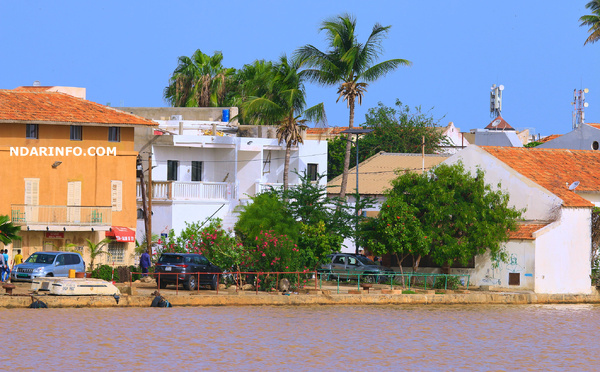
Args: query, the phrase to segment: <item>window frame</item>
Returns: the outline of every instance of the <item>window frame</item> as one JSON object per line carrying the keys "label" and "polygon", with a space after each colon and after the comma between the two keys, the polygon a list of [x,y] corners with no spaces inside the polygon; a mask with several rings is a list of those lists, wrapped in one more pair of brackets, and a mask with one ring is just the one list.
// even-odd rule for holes
{"label": "window frame", "polygon": [[318,181],[318,164],[316,163],[308,163],[307,166],[306,171],[307,169],[307,177],[308,175],[310,181]]}
{"label": "window frame", "polygon": [[203,169],[204,171],[203,161],[192,161],[191,164],[191,181],[194,182],[202,182],[203,180]]}
{"label": "window frame", "polygon": [[179,161],[177,160],[167,160],[167,181],[177,181],[178,179]]}
{"label": "window frame", "polygon": [[37,124],[26,124],[26,139],[39,139],[39,125]]}
{"label": "window frame", "polygon": [[71,125],[70,128],[70,140],[73,141],[82,141],[82,126],[75,125]]}
{"label": "window frame", "polygon": [[109,127],[108,130],[108,141],[111,142],[121,142],[120,133],[120,127]]}

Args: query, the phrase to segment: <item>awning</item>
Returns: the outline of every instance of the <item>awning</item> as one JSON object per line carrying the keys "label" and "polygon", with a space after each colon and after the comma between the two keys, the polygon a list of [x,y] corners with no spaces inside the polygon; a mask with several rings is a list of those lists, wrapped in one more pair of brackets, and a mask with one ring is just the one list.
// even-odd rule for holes
{"label": "awning", "polygon": [[112,226],[112,228],[108,231],[106,231],[105,236],[107,237],[111,237],[115,238],[118,242],[135,242],[135,231],[129,228],[125,227],[116,226]]}

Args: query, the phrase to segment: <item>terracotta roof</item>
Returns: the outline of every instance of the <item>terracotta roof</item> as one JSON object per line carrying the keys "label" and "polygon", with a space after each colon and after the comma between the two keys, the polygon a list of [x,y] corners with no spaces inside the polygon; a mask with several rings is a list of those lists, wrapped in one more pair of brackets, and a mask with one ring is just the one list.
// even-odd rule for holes
{"label": "terracotta roof", "polygon": [[540,142],[545,143],[549,141],[553,140],[561,136],[562,135],[557,134],[553,134],[545,137],[540,140]]}
{"label": "terracotta roof", "polygon": [[548,223],[544,224],[536,223],[532,223],[528,224],[519,224],[516,231],[509,231],[509,239],[534,240],[533,233],[539,230],[548,225]]}
{"label": "terracotta roof", "polygon": [[[400,169],[420,173],[422,173],[423,159],[421,154],[388,153],[382,152],[359,164],[359,190],[362,195],[382,195],[390,186],[391,181],[397,177],[396,170]],[[427,170],[437,165],[447,159],[450,155],[425,154],[425,169]],[[346,192],[351,193],[355,192],[356,186],[356,167],[349,170],[347,187]],[[340,194],[341,175],[328,182],[328,193],[333,194]]]}
{"label": "terracotta roof", "polygon": [[584,123],[586,124],[593,127],[597,129],[600,129],[600,123]]}
{"label": "terracotta roof", "polygon": [[330,127],[328,128],[309,128],[307,129],[307,133],[312,134],[338,134],[342,131],[347,129],[350,127]]}
{"label": "terracotta roof", "polygon": [[516,130],[511,126],[500,116],[499,116],[490,122],[485,128],[485,129],[492,130]]}
{"label": "terracotta roof", "polygon": [[15,90],[0,90],[0,122],[8,122],[13,123],[18,122],[37,123],[41,124],[48,123],[75,123],[95,125],[107,124],[125,126],[133,126],[137,125],[156,126],[156,122],[93,102],[62,93],[54,92],[34,92],[39,88],[47,87],[24,87],[27,89]]}
{"label": "terracotta roof", "polygon": [[[501,147],[480,147],[485,151],[497,158],[519,173],[543,187],[562,200],[565,207],[587,207],[594,205],[590,202],[577,194],[583,192],[600,192],[600,152],[587,150],[550,149]],[[579,187],[573,192],[567,187],[576,181],[580,181]]]}

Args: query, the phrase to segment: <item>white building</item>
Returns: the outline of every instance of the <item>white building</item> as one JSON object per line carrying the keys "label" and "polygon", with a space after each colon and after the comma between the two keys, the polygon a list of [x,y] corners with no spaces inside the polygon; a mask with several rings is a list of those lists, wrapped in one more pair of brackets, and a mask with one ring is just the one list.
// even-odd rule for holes
{"label": "white building", "polygon": [[[172,228],[176,234],[186,227],[186,222],[203,222],[212,217],[222,218],[225,228],[233,228],[239,213],[238,206],[246,204],[252,197],[269,186],[282,187],[285,152],[285,143],[279,144],[275,136],[276,128],[264,126],[240,126],[222,121],[220,117],[202,117],[202,112],[217,112],[211,108],[174,108],[149,110],[127,108],[123,110],[151,118],[159,123],[159,131],[136,132],[136,148],[146,162],[143,168],[147,170],[148,155],[152,154],[152,232],[159,235],[167,234]],[[299,183],[299,178],[293,171],[301,173],[305,171],[316,178],[316,173],[325,173],[327,165],[327,141],[304,140],[304,144],[291,148],[289,184]],[[142,241],[145,233],[142,213],[138,213],[137,240]],[[141,188],[138,183],[138,205],[141,209]],[[236,114],[235,107],[224,110],[232,110]],[[171,115],[175,112],[184,114]],[[147,180],[148,171],[144,173]],[[186,115],[193,118],[188,120]]]}
{"label": "white building", "polygon": [[505,245],[509,258],[509,263],[491,261],[489,255],[476,256],[474,268],[450,269],[453,274],[471,274],[471,283],[477,285],[491,285],[521,289],[532,290],[537,293],[570,293],[589,294],[592,290],[590,277],[591,271],[591,211],[594,206],[600,206],[600,179],[597,174],[600,167],[600,153],[593,151],[503,147],[480,147],[472,145],[445,161],[450,164],[462,161],[467,169],[482,168],[485,172],[485,182],[495,187],[500,182],[502,190],[509,193],[511,205],[519,209],[526,208],[523,215],[524,221],[516,232],[512,232],[510,240]]}

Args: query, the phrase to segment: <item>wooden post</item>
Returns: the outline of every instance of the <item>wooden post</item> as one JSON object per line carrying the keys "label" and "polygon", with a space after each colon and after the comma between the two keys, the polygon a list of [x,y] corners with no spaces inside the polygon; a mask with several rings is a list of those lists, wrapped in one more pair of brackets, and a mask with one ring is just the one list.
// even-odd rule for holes
{"label": "wooden post", "polygon": [[147,218],[147,222],[148,226],[146,231],[146,235],[147,245],[148,254],[152,257],[152,198],[153,194],[152,187],[152,156],[150,153],[148,156],[148,185],[147,189],[148,193],[148,199]]}

